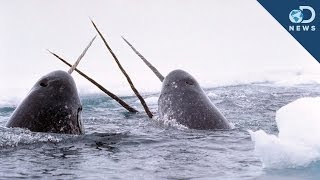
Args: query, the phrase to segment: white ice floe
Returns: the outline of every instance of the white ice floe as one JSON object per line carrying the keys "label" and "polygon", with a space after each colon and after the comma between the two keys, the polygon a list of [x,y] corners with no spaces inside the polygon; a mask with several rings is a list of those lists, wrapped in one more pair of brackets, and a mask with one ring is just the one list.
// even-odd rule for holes
{"label": "white ice floe", "polygon": [[279,132],[278,136],[274,135],[268,134],[262,130],[259,130],[255,132],[249,131],[251,137],[255,144],[255,151],[262,161],[265,168],[292,168],[300,166],[307,166],[311,163],[320,160],[320,96],[315,98],[301,98],[279,109],[276,114],[276,121]]}

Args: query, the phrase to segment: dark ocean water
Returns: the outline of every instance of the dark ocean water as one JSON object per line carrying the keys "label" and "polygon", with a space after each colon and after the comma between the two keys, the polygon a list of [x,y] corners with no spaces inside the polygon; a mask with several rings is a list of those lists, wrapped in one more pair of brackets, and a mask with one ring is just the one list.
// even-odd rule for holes
{"label": "dark ocean water", "polygon": [[[257,130],[261,129],[272,134],[277,134],[278,130],[275,121],[275,113],[281,107],[301,97],[311,97],[320,96],[320,85],[300,85],[287,87],[270,84],[245,84],[247,85],[224,86],[205,90],[209,97],[230,122],[234,123],[235,129],[226,131],[211,131],[191,130],[170,122],[147,118],[135,96],[121,97],[128,103],[138,108],[142,112],[135,114],[130,114],[115,102],[103,94],[82,95],[83,110],[82,114],[86,131],[85,135],[77,136],[40,133],[33,133],[26,130],[4,128],[5,123],[17,105],[4,104],[0,108],[0,179],[10,178],[55,179],[272,179],[320,179],[320,166],[316,162],[309,166],[301,168],[269,169],[264,169],[260,160],[254,151],[254,145],[247,130]],[[153,113],[157,111],[157,99],[160,94],[143,94]]]}

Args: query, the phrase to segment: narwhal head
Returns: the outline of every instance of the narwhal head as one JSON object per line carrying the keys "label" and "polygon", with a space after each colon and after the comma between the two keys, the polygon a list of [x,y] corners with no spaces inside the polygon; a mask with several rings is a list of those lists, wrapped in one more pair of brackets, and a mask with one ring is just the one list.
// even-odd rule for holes
{"label": "narwhal head", "polygon": [[171,72],[164,78],[164,79],[162,87],[162,93],[167,93],[173,91],[182,91],[195,89],[197,90],[201,89],[198,82],[196,80],[193,76],[186,72],[182,70],[175,70]]}
{"label": "narwhal head", "polygon": [[[60,70],[52,72],[40,78],[33,87],[27,96],[14,112],[6,125],[8,127],[15,127],[26,128],[35,132],[45,132],[71,134],[84,134],[84,128],[81,117],[82,107],[76,86],[76,85],[71,75],[92,44],[96,37],[95,35],[76,61],[71,67],[68,72],[62,71]],[[51,54],[57,55],[48,50]]]}
{"label": "narwhal head", "polygon": [[26,128],[32,131],[37,132],[66,133],[64,134],[83,134],[84,130],[81,116],[82,106],[80,101],[75,83],[71,75],[63,71],[54,71],[42,77],[38,80],[22,103],[16,108],[6,126],[9,127],[15,127]]}

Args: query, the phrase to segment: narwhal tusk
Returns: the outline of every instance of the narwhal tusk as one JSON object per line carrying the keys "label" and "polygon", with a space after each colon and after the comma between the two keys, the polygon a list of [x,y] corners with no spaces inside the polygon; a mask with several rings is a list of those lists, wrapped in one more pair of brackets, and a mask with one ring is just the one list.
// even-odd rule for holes
{"label": "narwhal tusk", "polygon": [[87,51],[89,49],[93,42],[96,38],[96,36],[93,37],[93,38],[81,54],[76,61],[71,67],[68,71],[69,74],[71,74],[76,68],[80,62],[82,58],[83,58]]}
{"label": "narwhal tusk", "polygon": [[[134,112],[134,113],[138,112],[137,110],[133,108],[117,96],[111,92],[106,89],[98,83],[88,76],[81,71],[76,68],[75,67],[75,71],[78,72],[78,73],[89,81],[110,97],[116,101],[122,106],[130,112]],[[68,62],[56,54],[48,50],[49,54],[50,53],[64,63],[70,67],[72,67],[72,65],[68,63]]]}
{"label": "narwhal tusk", "polygon": [[130,78],[120,63],[118,59],[110,47],[101,33],[98,29],[94,22],[91,20],[92,23],[94,27],[103,41],[105,45],[113,57],[117,64],[119,68],[122,72],[126,78],[128,82],[129,83],[131,88],[140,101],[143,107],[149,118],[152,118],[153,116],[153,115],[149,109],[146,103],[143,98],[135,87]]}
{"label": "narwhal tusk", "polygon": [[122,38],[131,48],[144,62],[154,73],[160,80],[162,83],[164,79],[164,77],[151,63],[147,60],[146,59],[142,54],[135,49],[131,43],[122,36],[121,36]]}

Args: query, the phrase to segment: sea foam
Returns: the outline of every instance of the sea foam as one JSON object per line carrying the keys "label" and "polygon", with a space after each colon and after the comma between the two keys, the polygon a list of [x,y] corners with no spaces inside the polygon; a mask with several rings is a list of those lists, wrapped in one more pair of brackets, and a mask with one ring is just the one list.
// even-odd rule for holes
{"label": "sea foam", "polygon": [[265,168],[277,169],[282,168],[293,168],[301,166],[307,166],[313,162],[320,160],[320,113],[319,109],[320,105],[320,97],[310,98],[301,98],[279,109],[276,114],[276,121],[279,133],[276,137],[276,135],[268,134],[262,130],[259,130],[255,132],[249,131],[251,137],[255,144],[255,152],[260,158]]}
{"label": "sea foam", "polygon": [[29,131],[29,130],[18,128],[10,128],[0,127],[0,148],[2,147],[9,146],[14,147],[19,145],[20,144],[30,144],[40,142],[60,142],[62,139],[58,136],[61,136],[59,134],[41,133],[37,133]]}

